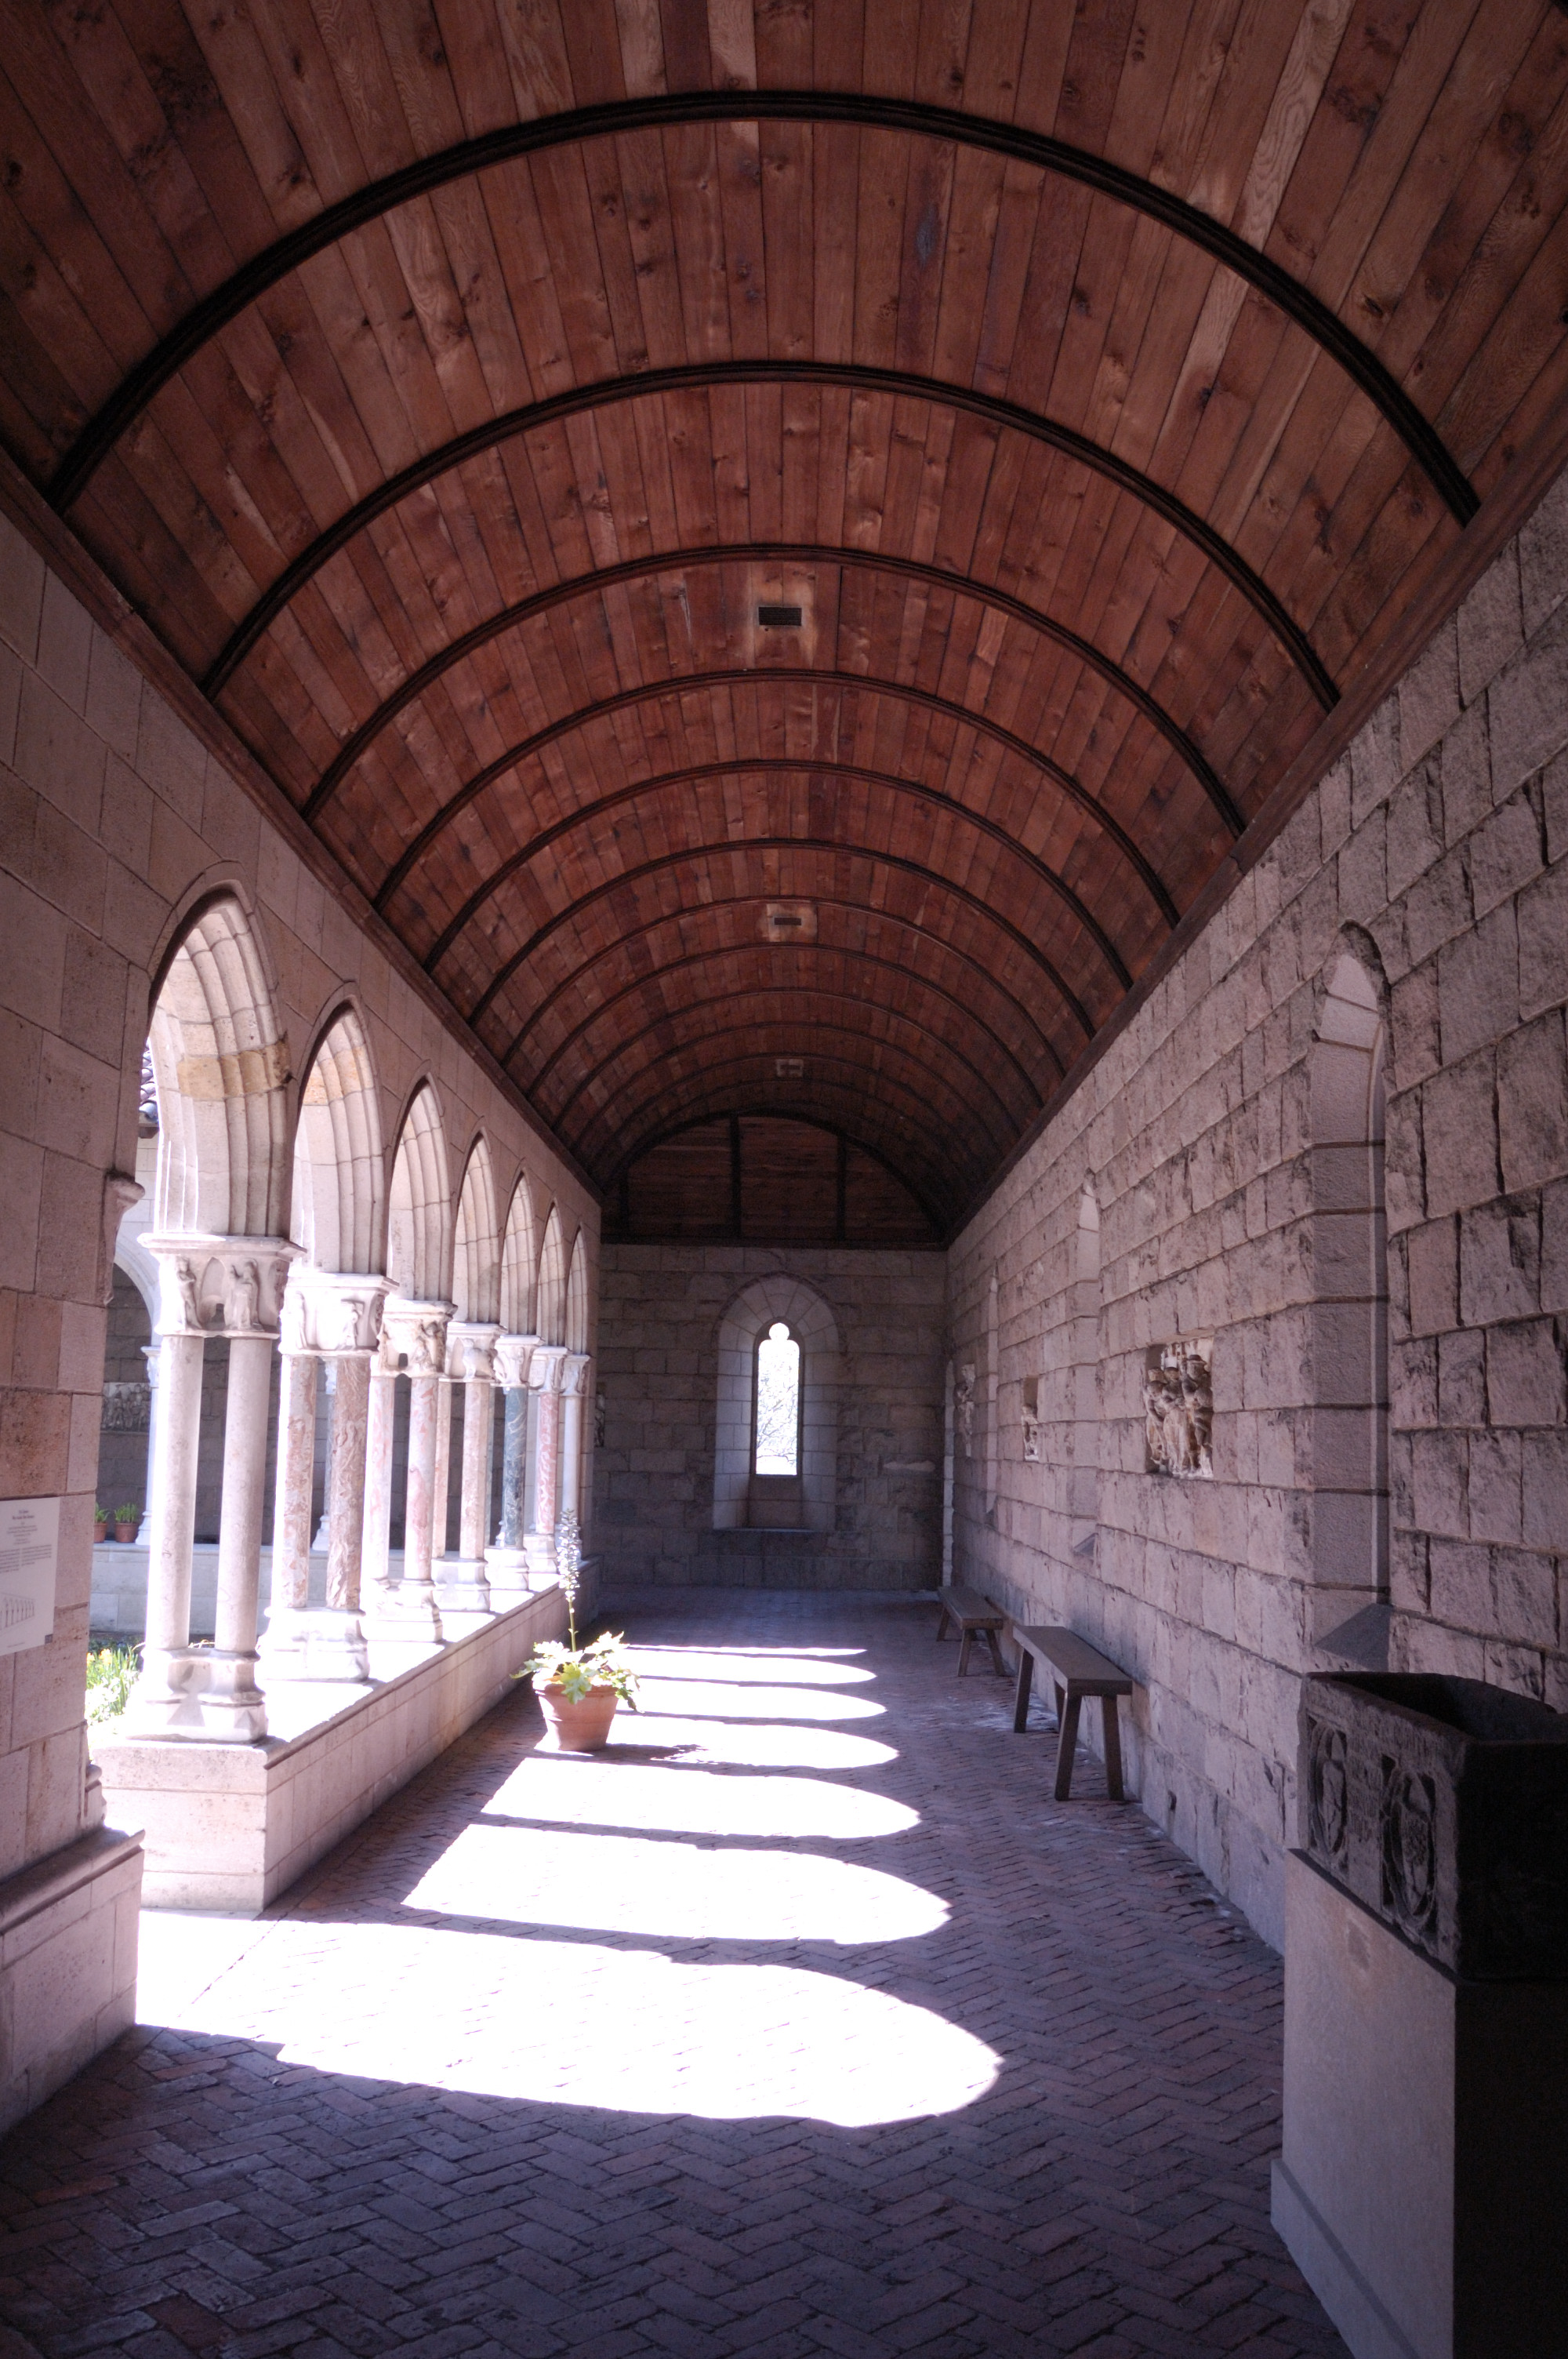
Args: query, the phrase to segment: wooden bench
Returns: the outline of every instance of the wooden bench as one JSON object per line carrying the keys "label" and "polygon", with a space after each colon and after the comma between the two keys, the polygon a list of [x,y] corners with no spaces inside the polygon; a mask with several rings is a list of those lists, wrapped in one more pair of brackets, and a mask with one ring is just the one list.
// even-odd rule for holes
{"label": "wooden bench", "polygon": [[954,1585],[939,1590],[940,1610],[936,1636],[940,1643],[950,1623],[962,1633],[957,1669],[960,1676],[966,1673],[973,1638],[979,1634],[987,1639],[996,1674],[1005,1678],[1008,1671],[999,1647],[999,1634],[1006,1626],[1007,1617],[979,1593]]}
{"label": "wooden bench", "polygon": [[1069,1799],[1081,1702],[1087,1698],[1101,1698],[1108,1799],[1120,1803],[1124,1798],[1118,1716],[1118,1698],[1132,1693],[1133,1681],[1114,1664],[1070,1630],[1054,1625],[1013,1625],[1011,1633],[1019,1650],[1014,1729],[1022,1734],[1026,1728],[1034,1660],[1038,1659],[1053,1677],[1059,1728],[1054,1793],[1057,1801]]}

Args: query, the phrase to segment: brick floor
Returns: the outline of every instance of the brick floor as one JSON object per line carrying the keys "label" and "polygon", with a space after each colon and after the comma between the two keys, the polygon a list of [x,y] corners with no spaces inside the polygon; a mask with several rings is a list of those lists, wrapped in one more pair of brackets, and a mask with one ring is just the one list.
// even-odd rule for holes
{"label": "brick floor", "polygon": [[0,2158],[0,2359],[401,2352],[600,2359],[893,2359],[894,2354],[1335,2354],[1344,2349],[1267,2224],[1267,2157],[1279,2141],[1280,1963],[1134,1810],[1109,1806],[1087,1758],[1069,1805],[1047,1799],[1048,1737],[1011,1735],[1009,1688],[933,1645],[931,1607],[815,1596],[665,1594],[627,1610],[648,1682],[644,1717],[620,1716],[611,1754],[586,1761],[539,1753],[537,1708],[521,1690],[256,1923],[146,1918],[141,2026],[7,2139]]}

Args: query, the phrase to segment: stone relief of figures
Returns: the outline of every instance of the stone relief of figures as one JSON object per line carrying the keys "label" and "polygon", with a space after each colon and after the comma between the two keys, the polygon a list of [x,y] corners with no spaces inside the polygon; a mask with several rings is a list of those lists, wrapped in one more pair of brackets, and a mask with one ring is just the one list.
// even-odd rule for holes
{"label": "stone relief of figures", "polygon": [[204,1324],[200,1313],[196,1270],[191,1261],[182,1258],[176,1264],[176,1278],[183,1318],[188,1331],[200,1331]]}
{"label": "stone relief of figures", "polygon": [[260,1332],[260,1276],[256,1261],[249,1260],[233,1265],[231,1271],[229,1299],[226,1308],[225,1324],[227,1332],[248,1335]]}
{"label": "stone relief of figures", "polygon": [[1182,1477],[1213,1476],[1211,1448],[1213,1416],[1210,1339],[1192,1339],[1152,1348],[1141,1385],[1149,1471]]}
{"label": "stone relief of figures", "polygon": [[956,1391],[956,1421],[965,1460],[972,1459],[975,1427],[975,1408],[976,1368],[974,1364],[964,1364],[959,1370]]}

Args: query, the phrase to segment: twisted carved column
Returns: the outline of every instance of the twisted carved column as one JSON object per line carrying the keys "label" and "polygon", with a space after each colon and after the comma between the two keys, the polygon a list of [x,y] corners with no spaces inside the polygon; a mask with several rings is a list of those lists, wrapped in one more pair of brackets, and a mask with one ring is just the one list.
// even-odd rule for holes
{"label": "twisted carved column", "polygon": [[449,1636],[458,1629],[475,1627],[492,1615],[491,1588],[487,1576],[484,1536],[489,1506],[495,1343],[501,1332],[496,1322],[453,1321],[448,1329],[448,1364],[451,1375],[463,1385],[463,1431],[460,1489],[460,1537],[458,1555],[438,1559],[436,1568],[438,1607]]}
{"label": "twisted carved column", "polygon": [[[145,1242],[160,1265],[160,1391],[149,1549],[147,1620],[143,1668],[128,1707],[127,1723],[135,1733],[244,1743],[265,1734],[265,1702],[256,1682],[260,1553],[271,1365],[288,1265],[298,1250],[285,1240],[190,1234],[148,1237]],[[222,1335],[230,1344],[221,1512],[215,1644],[193,1649],[189,1636],[191,1560],[200,1423],[202,1364],[207,1339]]]}
{"label": "twisted carved column", "polygon": [[524,1545],[532,1586],[545,1586],[557,1576],[557,1527],[559,1496],[561,1420],[561,1381],[568,1354],[564,1346],[540,1344],[533,1354],[529,1380],[534,1401],[534,1468]]}
{"label": "twisted carved column", "polygon": [[496,1381],[503,1389],[503,1438],[500,1526],[495,1543],[485,1552],[492,1604],[501,1610],[529,1592],[526,1520],[527,1431],[529,1417],[529,1371],[539,1340],[535,1335],[497,1334],[492,1352]]}
{"label": "twisted carved column", "polygon": [[[385,1278],[363,1274],[332,1273],[297,1264],[286,1298],[275,1515],[273,1605],[264,1653],[269,1679],[363,1683],[370,1674],[362,1615],[361,1584],[367,1470],[367,1419],[371,1364],[378,1350]],[[308,1598],[311,1491],[318,1372],[324,1362],[333,1370],[325,1517],[329,1536],[326,1603],[313,1608]]]}

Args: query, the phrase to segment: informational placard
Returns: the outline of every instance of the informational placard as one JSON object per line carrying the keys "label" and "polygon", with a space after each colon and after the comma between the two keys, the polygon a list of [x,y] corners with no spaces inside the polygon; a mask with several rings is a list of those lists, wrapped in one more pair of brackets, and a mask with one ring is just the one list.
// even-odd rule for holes
{"label": "informational placard", "polygon": [[52,1636],[60,1502],[57,1497],[0,1501],[0,1653],[18,1652],[42,1645]]}

